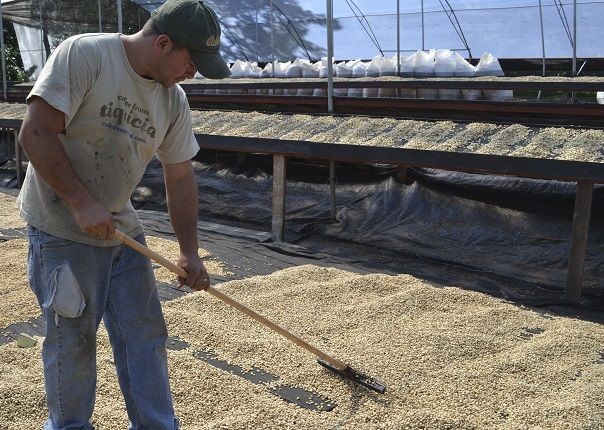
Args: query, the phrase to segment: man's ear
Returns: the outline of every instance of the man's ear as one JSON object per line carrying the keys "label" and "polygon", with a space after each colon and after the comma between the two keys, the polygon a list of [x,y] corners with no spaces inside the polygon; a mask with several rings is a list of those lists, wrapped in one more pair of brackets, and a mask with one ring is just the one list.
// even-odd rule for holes
{"label": "man's ear", "polygon": [[173,47],[173,43],[171,39],[168,35],[164,34],[161,34],[156,38],[154,46],[156,52],[159,53],[164,53],[169,52],[171,51]]}

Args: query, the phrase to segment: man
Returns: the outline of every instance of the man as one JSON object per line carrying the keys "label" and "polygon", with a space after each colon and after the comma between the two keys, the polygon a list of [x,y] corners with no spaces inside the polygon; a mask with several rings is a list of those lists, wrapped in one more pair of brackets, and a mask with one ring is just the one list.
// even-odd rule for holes
{"label": "man", "polygon": [[143,29],[134,35],[108,34],[86,34],[69,38],[54,51],[27,99],[28,107],[18,139],[31,162],[19,198],[22,215],[30,225],[29,280],[44,314],[47,330],[42,353],[49,418],[44,425],[44,429],[90,429],[96,389],[96,333],[102,318],[109,334],[119,381],[132,429],[178,429],[169,386],[165,345],[167,333],[149,260],[116,240],[113,233],[117,228],[144,244],[143,229],[129,199],[154,153],[163,165],[170,218],[180,246],[179,264],[189,275],[180,282],[196,290],[208,289],[209,277],[198,255],[197,228],[197,187],[190,159],[199,151],[192,131],[190,112],[184,91],[176,83],[194,76],[197,69],[208,78],[223,78],[231,74],[220,54],[220,28],[216,14],[201,0],[169,0],[152,15]]}

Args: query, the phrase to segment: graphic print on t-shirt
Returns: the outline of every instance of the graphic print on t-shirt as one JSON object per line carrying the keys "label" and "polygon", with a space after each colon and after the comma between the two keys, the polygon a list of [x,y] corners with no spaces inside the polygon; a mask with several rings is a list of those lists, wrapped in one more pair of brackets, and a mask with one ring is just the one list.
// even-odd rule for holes
{"label": "graphic print on t-shirt", "polygon": [[[150,121],[150,115],[148,109],[128,101],[126,96],[118,95],[117,101],[102,105],[100,108],[100,117],[112,119],[115,121],[109,122],[102,121],[102,126],[116,131],[121,133],[128,134],[130,138],[141,143],[147,143],[144,134],[154,139],[156,134],[156,129]],[[125,125],[130,127],[127,129],[122,127]]]}

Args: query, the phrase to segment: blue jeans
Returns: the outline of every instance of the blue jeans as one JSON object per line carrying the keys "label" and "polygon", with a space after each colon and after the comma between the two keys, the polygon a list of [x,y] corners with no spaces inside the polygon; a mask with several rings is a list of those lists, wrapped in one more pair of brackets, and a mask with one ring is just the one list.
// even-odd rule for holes
{"label": "blue jeans", "polygon": [[[42,350],[49,417],[43,429],[93,429],[90,420],[94,408],[96,385],[96,333],[102,318],[109,335],[119,382],[131,424],[129,429],[176,429],[179,425],[174,413],[169,383],[165,343],[167,334],[150,261],[146,257],[124,245],[104,248],[74,242],[53,236],[30,226],[28,266],[29,282],[40,304],[46,324],[46,334]],[[144,244],[144,234],[135,239]]]}

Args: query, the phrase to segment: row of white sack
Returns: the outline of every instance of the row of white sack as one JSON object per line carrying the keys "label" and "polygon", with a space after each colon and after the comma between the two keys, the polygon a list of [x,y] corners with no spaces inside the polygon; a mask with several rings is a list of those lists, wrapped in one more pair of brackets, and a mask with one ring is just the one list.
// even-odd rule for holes
{"label": "row of white sack", "polygon": [[[477,66],[473,66],[456,52],[445,49],[440,50],[418,51],[412,55],[400,58],[400,74],[404,77],[463,77],[486,76],[505,76],[497,58],[489,53],[483,54]],[[249,79],[262,78],[325,78],[329,75],[327,57],[313,63],[303,59],[285,62],[268,63],[262,69],[254,62],[236,60],[231,69],[233,79],[245,78]],[[440,99],[459,99],[476,100],[484,98],[491,100],[510,100],[513,95],[512,91],[451,90],[421,89],[401,89],[397,92],[394,88],[344,88],[334,90],[334,96],[365,97],[391,97]],[[343,78],[380,77],[397,75],[396,56],[390,57],[375,56],[371,61],[365,62],[359,59],[333,64],[333,76]],[[301,95],[325,95],[325,91],[318,89],[289,89],[287,90],[273,90],[272,94]],[[228,94],[254,93],[259,94],[266,94],[268,90],[215,90],[205,90],[209,93]]]}
{"label": "row of white sack", "polygon": [[597,100],[598,104],[604,104],[604,92],[597,92]]}

